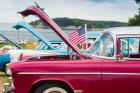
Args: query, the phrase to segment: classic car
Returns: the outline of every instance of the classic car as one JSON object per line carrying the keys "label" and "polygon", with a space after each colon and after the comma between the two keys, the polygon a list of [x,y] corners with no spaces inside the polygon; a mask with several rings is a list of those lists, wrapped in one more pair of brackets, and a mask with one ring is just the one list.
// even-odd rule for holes
{"label": "classic car", "polygon": [[[9,59],[8,63],[11,62],[9,63],[17,61],[22,60],[28,59],[35,56],[40,55],[45,55],[43,54],[50,55],[54,55],[52,54],[60,55],[58,54],[64,55],[68,55],[67,49],[58,48],[54,48],[52,44],[44,37],[39,33],[36,31],[35,30],[33,27],[28,24],[24,22],[18,22],[18,24],[17,22],[15,26],[12,27],[18,30],[23,28],[30,32],[32,34],[36,37],[41,41],[39,45],[34,49],[12,49],[8,51],[8,55],[10,55],[10,59]],[[4,72],[8,75],[9,75],[9,69],[8,64],[4,64],[4,68],[5,68]],[[55,42],[54,40],[53,42]],[[22,59],[21,58],[22,55]]]}
{"label": "classic car", "polygon": [[[35,56],[42,55],[47,54],[45,55],[50,55],[54,54],[61,55],[59,54],[64,55],[69,55],[67,51],[68,50],[68,46],[64,43],[63,44],[62,41],[63,40],[55,41],[57,40],[50,41],[52,42],[49,41],[45,38],[31,26],[28,24],[24,22],[18,22],[18,24],[17,22],[15,26],[12,27],[18,30],[23,28],[25,29],[36,37],[41,41],[39,45],[34,49],[13,49],[8,51],[8,52],[10,55],[11,60],[8,62],[13,62],[21,60],[25,60]],[[88,39],[90,39],[90,43],[92,42],[93,44],[93,42],[97,37],[101,35],[101,32],[88,32]],[[58,47],[55,47],[54,49],[54,47],[51,43],[60,43],[61,41],[62,44]],[[9,70],[8,66],[5,66],[6,70],[7,71],[5,71],[7,75],[9,74]]]}
{"label": "classic car", "polygon": [[[94,45],[91,49],[87,54],[83,54],[68,38],[68,37],[57,25],[40,7],[32,6],[21,12],[22,16],[34,15],[38,16],[38,17],[52,28],[62,39],[71,49],[69,52],[73,52],[69,55],[65,55],[43,56],[32,58],[26,61],[11,63],[10,66],[11,75],[13,79],[13,82],[4,84],[5,92],[3,93],[8,93],[12,92],[17,93],[140,93],[139,85],[140,86],[140,48],[140,27],[123,27],[113,28],[105,30],[103,34],[95,41]],[[131,44],[129,42],[134,39],[134,43],[135,52],[130,47]],[[123,51],[127,51],[127,53],[123,53]],[[126,44],[122,44],[123,41]]]}
{"label": "classic car", "polygon": [[9,54],[6,52],[10,49],[14,49],[12,48],[16,49],[14,48],[21,49],[20,45],[19,45],[15,42],[5,36],[1,34],[0,33],[0,37],[4,38],[4,39],[14,45],[10,46],[5,46],[1,47],[0,52],[0,71],[4,71],[5,73],[6,69],[6,64],[10,62],[10,54]]}
{"label": "classic car", "polygon": [[[63,55],[67,54],[67,51],[64,49],[57,49],[53,47],[53,45],[48,41],[50,40],[48,40],[39,33],[31,26],[28,24],[24,22],[19,22],[14,26],[13,27],[18,30],[19,29],[23,28],[25,29],[39,39],[41,42],[35,49],[24,49],[16,50],[18,49],[8,51],[8,53],[9,53],[11,57],[11,61],[14,62],[14,61],[18,61],[21,55],[22,53],[22,55],[26,55],[26,56],[28,55],[29,56],[45,54],[57,53],[58,54],[65,54]],[[49,51],[50,50],[52,51]]]}
{"label": "classic car", "polygon": [[[41,41],[39,45],[34,49],[24,49],[20,50],[22,49],[19,50],[15,49],[17,50],[12,50],[8,51],[11,56],[11,60],[12,62],[20,60],[19,59],[21,54],[25,55],[26,56],[33,56],[37,54],[42,54],[55,53],[63,55],[68,55],[67,48],[68,50],[68,46],[64,43],[63,44],[62,41],[63,40],[59,40],[55,41],[57,40],[50,41],[48,40],[44,37],[31,26],[28,24],[24,22],[19,22],[14,26],[12,26],[18,30],[19,29],[25,28],[23,29],[25,29],[35,36]],[[94,43],[93,42],[97,37],[101,35],[101,32],[88,32],[88,39],[90,39],[90,43]],[[59,43],[61,42],[62,44],[60,46],[54,48],[52,44],[50,43]]]}

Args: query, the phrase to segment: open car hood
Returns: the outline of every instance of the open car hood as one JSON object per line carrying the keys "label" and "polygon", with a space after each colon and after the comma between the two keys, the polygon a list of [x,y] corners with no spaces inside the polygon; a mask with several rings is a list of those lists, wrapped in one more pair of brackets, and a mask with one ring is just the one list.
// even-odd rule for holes
{"label": "open car hood", "polygon": [[19,49],[21,49],[20,45],[19,45],[15,42],[11,40],[5,36],[1,34],[0,35],[0,36],[7,40]]}
{"label": "open car hood", "polygon": [[68,37],[56,23],[43,11],[44,10],[36,6],[32,6],[30,7],[25,10],[21,12],[18,12],[24,17],[25,17],[29,15],[36,15],[37,16],[51,28],[54,30],[52,31],[55,31],[58,36],[71,48],[72,48],[72,50],[76,52],[79,56],[83,58],[84,57],[81,52],[79,48],[74,44],[70,41]]}
{"label": "open car hood", "polygon": [[25,29],[35,36],[40,40],[47,45],[50,50],[53,50],[55,48],[51,45],[53,44],[49,44],[51,43],[39,33],[36,31],[35,30],[33,27],[28,24],[24,22],[19,22],[14,26],[12,26],[16,29],[19,29],[24,28]]}

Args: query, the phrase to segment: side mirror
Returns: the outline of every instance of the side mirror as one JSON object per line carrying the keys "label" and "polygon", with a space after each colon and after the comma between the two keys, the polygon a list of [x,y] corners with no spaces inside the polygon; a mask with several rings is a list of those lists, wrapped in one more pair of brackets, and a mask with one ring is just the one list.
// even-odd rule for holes
{"label": "side mirror", "polygon": [[116,56],[117,63],[118,62],[122,62],[123,60],[123,55],[120,54]]}

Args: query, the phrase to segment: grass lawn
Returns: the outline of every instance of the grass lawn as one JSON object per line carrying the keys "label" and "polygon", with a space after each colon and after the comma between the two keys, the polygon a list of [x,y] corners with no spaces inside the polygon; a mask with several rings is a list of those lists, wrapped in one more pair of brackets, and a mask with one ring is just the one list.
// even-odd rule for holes
{"label": "grass lawn", "polygon": [[3,84],[8,81],[8,78],[4,73],[0,72],[0,93],[2,93],[3,88]]}
{"label": "grass lawn", "polygon": [[[28,42],[30,43],[18,45],[22,48],[25,49],[34,49],[38,44],[39,43],[34,43],[36,42],[32,43]],[[4,46],[16,46],[14,45],[10,42],[5,42],[7,43],[0,43],[0,48],[2,48]]]}
{"label": "grass lawn", "polygon": [[13,44],[9,42],[5,42],[7,43],[0,43],[0,48],[6,45],[14,46],[13,45]]}

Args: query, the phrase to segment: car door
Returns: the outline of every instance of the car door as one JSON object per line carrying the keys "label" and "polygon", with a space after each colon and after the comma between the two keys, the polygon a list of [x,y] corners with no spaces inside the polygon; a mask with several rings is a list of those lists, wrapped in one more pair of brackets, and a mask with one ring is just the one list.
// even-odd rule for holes
{"label": "car door", "polygon": [[[93,59],[90,60],[84,60],[73,62],[72,61],[72,65],[68,64],[67,63],[67,67],[65,64],[66,69],[72,68],[73,72],[77,74],[78,75],[72,75],[73,79],[71,80],[71,84],[73,85],[75,89],[79,89],[83,91],[82,93],[101,93],[101,64],[102,60],[98,59],[94,59],[94,62]],[[76,65],[73,65],[74,64]]]}
{"label": "car door", "polygon": [[[139,44],[140,40],[138,37],[133,37],[135,38],[129,37],[125,38],[121,37],[118,45],[116,46],[119,46],[117,50],[119,52],[116,54],[122,56],[119,59],[113,58],[110,60],[104,60],[104,62],[102,64],[102,93],[140,93],[140,48]],[[122,44],[122,43],[124,40],[127,41],[126,44]],[[132,43],[132,40],[136,40],[135,42],[133,41]]]}

